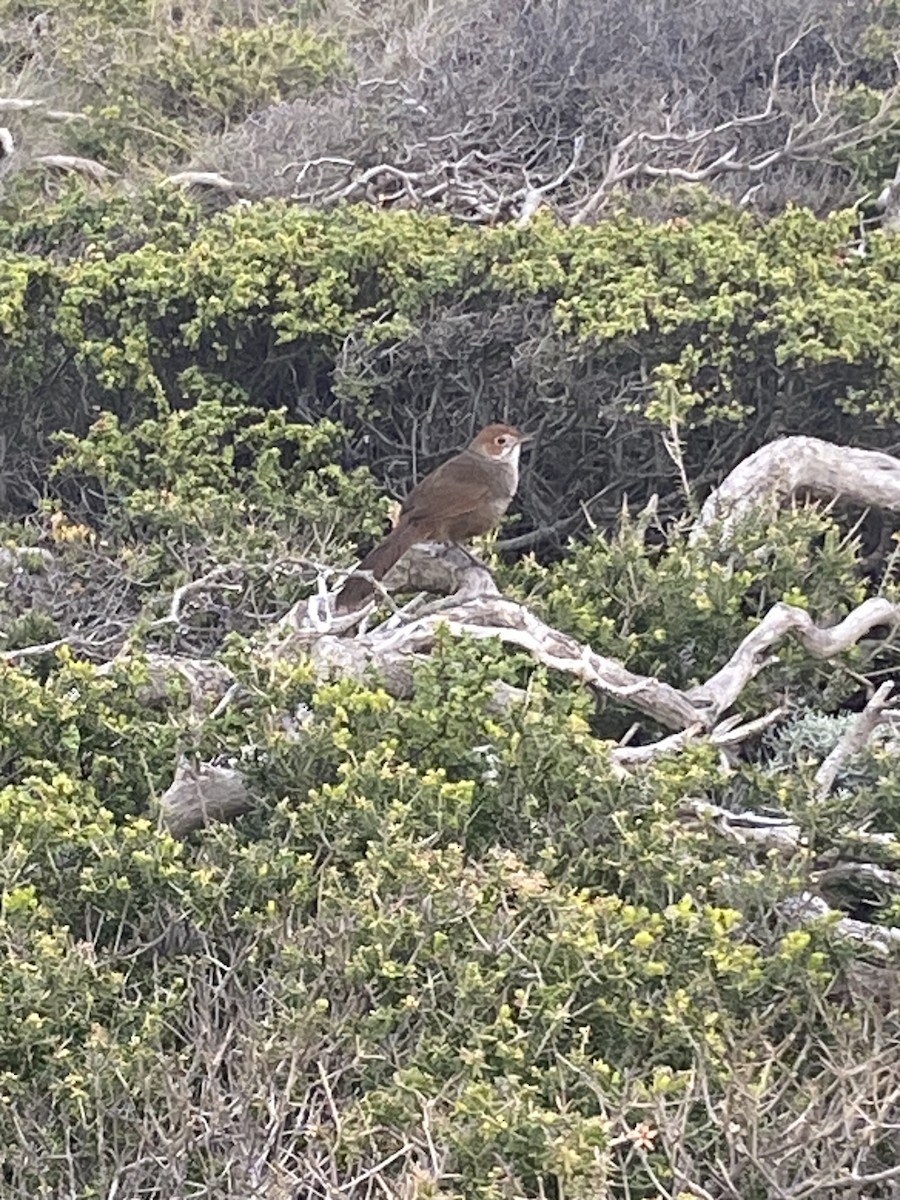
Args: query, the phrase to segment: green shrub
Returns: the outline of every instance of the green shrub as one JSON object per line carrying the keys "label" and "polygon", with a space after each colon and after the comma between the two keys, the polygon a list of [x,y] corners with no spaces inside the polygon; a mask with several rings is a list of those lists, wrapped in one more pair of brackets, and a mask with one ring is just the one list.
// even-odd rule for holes
{"label": "green shrub", "polygon": [[225,26],[198,40],[187,33],[174,35],[155,65],[158,78],[168,89],[166,108],[173,112],[186,111],[194,116],[224,124],[246,117],[252,110],[295,96],[305,96],[327,81],[335,80],[349,70],[345,48],[334,38],[318,36],[289,22],[277,22],[251,27]]}
{"label": "green shrub", "polygon": [[[384,473],[411,459],[410,430],[429,417],[419,462],[425,468],[459,445],[473,427],[504,413],[541,431],[540,445],[524,475],[518,504],[529,523],[544,525],[573,516],[580,502],[612,488],[605,510],[612,518],[624,489],[634,505],[657,493],[664,514],[684,506],[680,470],[703,491],[731,464],[730,439],[746,426],[745,452],[783,432],[816,430],[833,440],[880,446],[898,418],[897,241],[873,234],[866,257],[845,254],[851,223],[843,214],[823,222],[796,210],[765,224],[718,205],[658,227],[625,214],[591,229],[564,230],[539,219],[530,230],[461,228],[439,218],[351,209],[321,215],[278,202],[237,207],[206,221],[185,198],[163,187],[132,202],[65,197],[58,205],[5,229],[12,248],[0,258],[0,313],[15,351],[0,362],[6,421],[17,432],[15,453],[40,464],[46,431],[68,427],[81,435],[94,408],[140,419],[146,400],[177,399],[188,367],[310,423],[337,416],[355,437],[350,457]],[[664,449],[675,432],[682,468]],[[61,251],[43,253],[58,234]]]}
{"label": "green shrub", "polygon": [[[824,928],[796,936],[770,926],[773,903],[799,885],[773,858],[763,874],[706,831],[689,831],[676,815],[686,785],[700,792],[720,786],[722,770],[708,753],[662,764],[641,780],[624,781],[612,772],[569,698],[556,696],[535,679],[527,704],[500,723],[486,711],[488,668],[479,674],[475,649],[450,642],[421,672],[422,689],[410,706],[363,685],[313,683],[307,671],[277,669],[242,712],[241,732],[257,749],[248,777],[259,795],[258,813],[178,844],[140,815],[107,806],[126,781],[161,787],[163,757],[156,727],[134,709],[136,675],[100,684],[88,667],[62,663],[41,686],[8,669],[7,688],[17,681],[19,719],[70,720],[99,701],[90,735],[93,755],[131,745],[118,780],[98,776],[83,747],[10,781],[3,790],[3,936],[17,953],[5,956],[0,1020],[8,1031],[1,1127],[19,1185],[36,1177],[19,1139],[25,1133],[48,1152],[64,1142],[67,1121],[84,1130],[75,1162],[44,1158],[44,1184],[74,1170],[79,1188],[104,1187],[125,1148],[139,1158],[164,1110],[189,1120],[194,1090],[229,1040],[242,1049],[212,1088],[219,1098],[240,1087],[245,1105],[224,1107],[216,1138],[187,1150],[181,1167],[197,1187],[226,1169],[248,1178],[233,1157],[233,1137],[253,1137],[262,1080],[278,1078],[296,1102],[325,1063],[342,1128],[323,1124],[292,1152],[297,1167],[324,1145],[347,1178],[389,1157],[425,1121],[461,1196],[505,1195],[509,1180],[524,1194],[562,1185],[574,1195],[619,1194],[616,1179],[627,1169],[632,1195],[656,1195],[637,1163],[627,1168],[615,1145],[622,1121],[638,1123],[640,1096],[675,1103],[700,1064],[715,1095],[728,1084],[736,1048],[786,1023],[812,1037],[821,1026],[817,998],[836,970]],[[279,729],[269,714],[305,702],[310,714],[298,738]],[[196,749],[207,755],[230,721],[219,715],[200,734]],[[176,1166],[161,1169],[172,1195]],[[666,1158],[653,1152],[648,1162],[665,1172]]]}

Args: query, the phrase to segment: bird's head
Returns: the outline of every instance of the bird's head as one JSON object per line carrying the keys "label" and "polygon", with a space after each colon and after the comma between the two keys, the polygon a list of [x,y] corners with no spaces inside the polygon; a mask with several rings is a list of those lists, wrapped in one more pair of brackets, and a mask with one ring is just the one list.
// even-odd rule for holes
{"label": "bird's head", "polygon": [[501,423],[494,423],[481,430],[472,443],[471,447],[475,452],[496,460],[517,460],[521,446],[532,441],[534,435],[523,432],[513,426]]}

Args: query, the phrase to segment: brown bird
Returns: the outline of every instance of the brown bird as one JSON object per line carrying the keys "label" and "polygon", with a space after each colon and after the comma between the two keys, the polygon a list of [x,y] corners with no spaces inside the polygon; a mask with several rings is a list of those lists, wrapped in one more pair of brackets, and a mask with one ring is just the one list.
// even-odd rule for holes
{"label": "brown bird", "polygon": [[[496,526],[512,501],[518,486],[520,448],[534,437],[506,424],[491,424],[482,430],[465,450],[444,462],[417,484],[402,503],[396,526],[359,564],[357,572],[369,572],[379,581],[413,544],[427,540],[456,543],[487,532]],[[336,609],[353,610],[367,600],[374,590],[371,579],[359,573],[348,576],[336,599]]]}

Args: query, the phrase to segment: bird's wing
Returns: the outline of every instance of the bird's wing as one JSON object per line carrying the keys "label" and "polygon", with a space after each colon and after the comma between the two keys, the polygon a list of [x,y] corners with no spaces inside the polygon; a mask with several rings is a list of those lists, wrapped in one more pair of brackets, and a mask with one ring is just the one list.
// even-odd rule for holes
{"label": "bird's wing", "polygon": [[439,514],[443,518],[454,518],[475,510],[490,497],[490,481],[468,461],[451,458],[421,480],[406,498],[401,507],[401,515],[414,523],[425,508],[431,514]]}

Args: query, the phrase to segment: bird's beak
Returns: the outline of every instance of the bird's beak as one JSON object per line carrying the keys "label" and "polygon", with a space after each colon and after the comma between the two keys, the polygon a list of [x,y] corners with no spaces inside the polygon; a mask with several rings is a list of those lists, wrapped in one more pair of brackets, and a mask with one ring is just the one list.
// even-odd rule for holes
{"label": "bird's beak", "polygon": [[535,439],[535,434],[531,433],[521,433],[519,439],[519,444],[524,445],[533,442]]}

